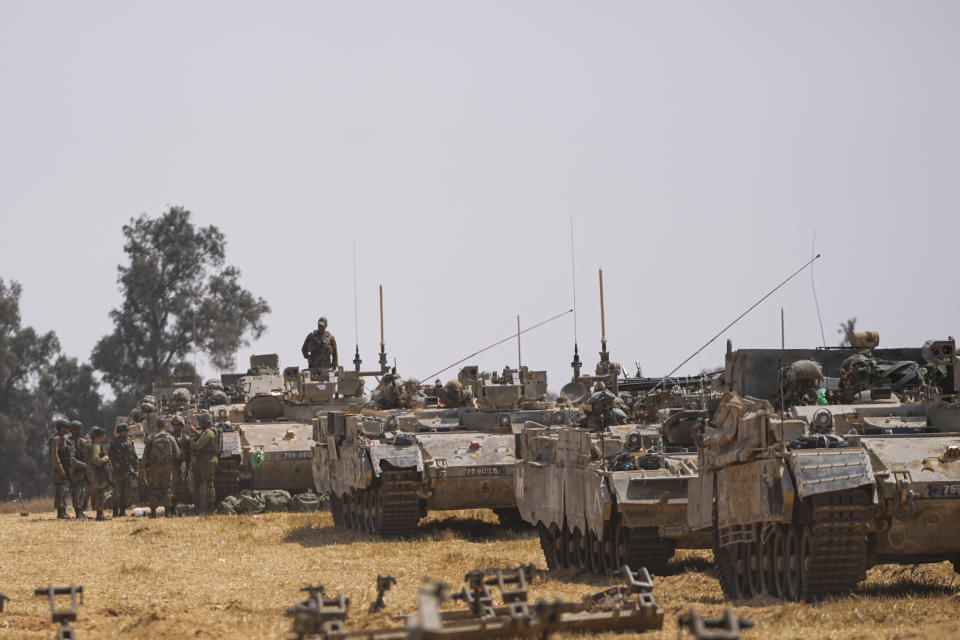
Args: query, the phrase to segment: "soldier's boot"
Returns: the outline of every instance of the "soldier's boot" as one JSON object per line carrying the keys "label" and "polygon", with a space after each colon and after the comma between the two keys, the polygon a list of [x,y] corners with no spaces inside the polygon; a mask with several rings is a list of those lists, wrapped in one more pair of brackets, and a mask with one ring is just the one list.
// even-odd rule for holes
{"label": "soldier's boot", "polygon": [[152,507],[149,516],[152,519],[157,517],[157,512],[155,506],[153,509]]}
{"label": "soldier's boot", "polygon": [[120,511],[118,507],[114,506],[113,509],[113,517],[115,518],[119,517],[119,515]]}
{"label": "soldier's boot", "polygon": [[196,511],[198,515],[204,515],[208,513],[208,501],[205,495],[201,497],[199,506],[197,506]]}
{"label": "soldier's boot", "polygon": [[90,516],[89,516],[83,512],[85,511],[81,508],[79,509],[75,509],[75,515],[76,519],[90,519]]}
{"label": "soldier's boot", "polygon": [[95,520],[98,521],[106,521],[112,519],[105,516],[104,515],[102,510],[98,510],[97,513]]}
{"label": "soldier's boot", "polygon": [[66,513],[66,507],[61,507],[57,509],[57,519],[64,519],[68,520],[75,519],[71,516]]}
{"label": "soldier's boot", "polygon": [[176,511],[174,507],[169,507],[165,506],[165,508],[164,517],[168,518],[172,518],[176,516]]}

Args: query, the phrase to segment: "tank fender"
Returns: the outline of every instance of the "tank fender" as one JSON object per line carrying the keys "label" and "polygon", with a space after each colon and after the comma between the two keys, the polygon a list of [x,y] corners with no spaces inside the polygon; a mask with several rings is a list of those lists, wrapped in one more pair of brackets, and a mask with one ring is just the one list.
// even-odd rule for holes
{"label": "tank fender", "polygon": [[794,450],[789,453],[788,460],[790,469],[798,497],[802,499],[819,494],[859,488],[863,486],[875,486],[875,479],[868,452],[862,449],[849,448],[843,449]]}
{"label": "tank fender", "polygon": [[372,446],[369,450],[369,456],[364,458],[366,464],[378,478],[385,469],[414,469],[420,473],[424,473],[424,462],[420,449],[416,446],[401,447],[391,446]]}

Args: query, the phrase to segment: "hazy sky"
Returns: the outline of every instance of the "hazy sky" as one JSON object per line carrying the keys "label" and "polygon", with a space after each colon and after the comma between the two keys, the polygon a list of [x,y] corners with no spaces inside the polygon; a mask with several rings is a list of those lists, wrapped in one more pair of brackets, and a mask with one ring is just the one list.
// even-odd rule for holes
{"label": "hazy sky", "polygon": [[[108,311],[119,302],[115,267],[122,258],[121,226],[131,217],[183,204],[201,224],[217,224],[228,238],[228,260],[242,269],[242,283],[272,305],[268,334],[240,355],[277,351],[284,365],[300,363],[299,345],[320,314],[328,316],[347,366],[355,343],[352,244],[357,241],[360,352],[369,367],[377,362],[377,283],[385,286],[388,350],[405,376],[422,377],[514,331],[517,313],[525,326],[572,307],[569,216],[574,219],[579,341],[588,370],[594,367],[600,334],[596,269],[605,268],[609,348],[630,372],[637,360],[648,375],[665,373],[810,257],[814,230],[822,257],[815,272],[827,341],[836,343],[838,322],[854,315],[887,346],[909,346],[960,331],[955,269],[960,187],[960,2],[645,2],[45,3],[5,1],[0,6],[0,278],[22,282],[24,322],[58,332],[66,352],[86,360],[96,340],[111,329]],[[787,346],[812,346],[821,342],[809,275],[803,274],[729,332],[735,346],[770,347],[779,345],[779,308],[785,306]],[[549,370],[555,389],[568,378],[574,330],[571,315],[523,337],[524,363]],[[511,342],[474,360],[487,370],[516,362],[516,345]],[[722,364],[722,339],[684,371]]]}

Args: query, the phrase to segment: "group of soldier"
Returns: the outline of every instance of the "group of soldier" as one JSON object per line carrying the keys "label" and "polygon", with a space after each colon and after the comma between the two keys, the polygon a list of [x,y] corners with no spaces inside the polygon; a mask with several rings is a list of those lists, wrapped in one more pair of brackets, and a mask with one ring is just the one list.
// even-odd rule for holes
{"label": "group of soldier", "polygon": [[[79,421],[56,420],[56,434],[48,440],[57,515],[58,519],[89,519],[86,510],[89,505],[96,513],[95,519],[99,521],[111,519],[104,514],[108,489],[112,491],[111,504],[114,518],[124,516],[133,502],[133,490],[138,487],[143,470],[151,517],[157,517],[159,506],[164,506],[164,516],[173,517],[178,514],[179,490],[191,472],[194,483],[194,513],[211,513],[216,503],[214,480],[219,452],[219,435],[209,414],[200,414],[197,418],[198,428],[187,426],[179,416],[156,419],[157,431],[146,439],[142,459],[142,468],[133,442],[129,437],[130,427],[125,423],[118,424],[108,447],[105,443],[107,434],[102,427],[94,427],[90,432],[90,440],[82,436],[83,424]],[[74,517],[67,514],[67,494],[72,502]]]}

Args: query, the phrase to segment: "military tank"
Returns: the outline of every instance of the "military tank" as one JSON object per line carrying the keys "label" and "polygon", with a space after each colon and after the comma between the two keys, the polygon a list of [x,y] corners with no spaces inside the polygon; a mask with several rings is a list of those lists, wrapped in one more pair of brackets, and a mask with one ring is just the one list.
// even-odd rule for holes
{"label": "military tank", "polygon": [[864,578],[868,568],[876,564],[937,562],[960,559],[960,542],[946,523],[955,522],[960,514],[960,381],[954,340],[932,341],[917,349],[878,349],[875,333],[868,342],[848,349],[786,350],[728,350],[725,382],[729,389],[700,448],[701,479],[691,490],[688,517],[691,527],[711,529],[717,570],[725,596],[734,599],[764,593],[787,599],[807,599],[849,590]]}
{"label": "military tank", "polygon": [[[573,402],[584,402],[585,419],[579,424],[562,426],[529,424],[521,431],[515,487],[517,503],[524,520],[537,528],[547,565],[551,569],[578,568],[601,574],[615,573],[623,564],[645,567],[655,574],[663,574],[677,548],[708,548],[710,536],[690,530],[686,517],[688,484],[699,475],[693,434],[707,414],[698,400],[653,408],[638,400],[621,401],[631,387],[640,386],[638,381],[616,377],[621,365],[610,361],[604,342],[595,376],[579,376],[579,367],[574,366],[575,379],[562,390]],[[636,416],[653,413],[649,422],[635,422],[624,409]]]}
{"label": "military tank", "polygon": [[377,375],[380,371],[366,372],[357,370],[312,371],[289,367],[281,371],[278,354],[251,355],[249,371],[245,374],[227,374],[222,381],[225,389],[235,389],[235,399],[241,401],[210,406],[211,412],[237,434],[241,455],[238,467],[240,489],[284,489],[295,493],[314,488],[312,465],[314,420],[320,413],[332,411],[357,412],[368,400],[364,393],[364,376]]}
{"label": "military tank", "polygon": [[420,519],[430,510],[492,508],[506,526],[521,526],[513,490],[516,432],[528,420],[550,424],[565,424],[580,418],[577,410],[559,407],[546,400],[546,372],[507,368],[501,373],[480,373],[476,366],[462,368],[456,380],[444,386],[427,387],[403,382],[394,372],[385,376],[373,396],[373,405],[357,413],[329,412],[320,416],[316,424],[313,470],[317,492],[330,494],[335,526],[386,536],[407,536],[414,532]]}

